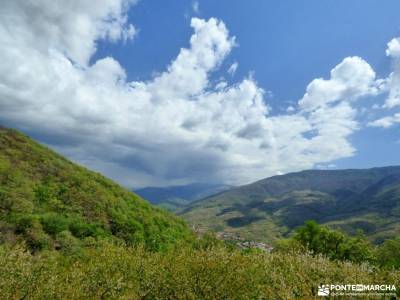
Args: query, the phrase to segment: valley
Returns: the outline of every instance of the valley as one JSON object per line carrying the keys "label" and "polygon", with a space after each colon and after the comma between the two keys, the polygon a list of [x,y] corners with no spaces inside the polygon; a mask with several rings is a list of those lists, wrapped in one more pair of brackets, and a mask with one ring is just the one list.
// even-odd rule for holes
{"label": "valley", "polygon": [[229,190],[189,204],[177,213],[189,221],[194,227],[217,232],[225,232],[238,235],[243,238],[261,242],[273,243],[278,239],[289,236],[296,227],[311,219],[335,229],[339,229],[353,235],[362,230],[373,243],[381,243],[384,239],[394,237],[400,232],[400,167],[394,166],[381,168],[345,170],[312,170],[271,177],[254,183]]}

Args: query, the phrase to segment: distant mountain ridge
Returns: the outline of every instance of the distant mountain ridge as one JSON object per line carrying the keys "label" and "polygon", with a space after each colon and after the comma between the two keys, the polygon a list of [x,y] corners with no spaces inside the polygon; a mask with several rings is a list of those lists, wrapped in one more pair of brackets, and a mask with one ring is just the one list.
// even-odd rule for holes
{"label": "distant mountain ridge", "polygon": [[148,187],[140,189],[135,190],[135,194],[136,193],[153,204],[166,208],[170,210],[176,210],[194,201],[211,196],[230,189],[232,187],[227,185],[204,183],[195,183],[191,184],[178,186],[160,187]]}
{"label": "distant mountain ridge", "polygon": [[400,166],[390,166],[381,168],[336,170],[310,170],[267,178],[248,185],[238,187],[208,198],[188,205],[181,213],[192,225],[206,229],[217,231],[230,231],[252,239],[271,242],[277,238],[290,234],[294,228],[309,219],[314,219],[320,223],[352,233],[360,229],[364,231],[372,240],[378,243],[383,239],[400,233]]}

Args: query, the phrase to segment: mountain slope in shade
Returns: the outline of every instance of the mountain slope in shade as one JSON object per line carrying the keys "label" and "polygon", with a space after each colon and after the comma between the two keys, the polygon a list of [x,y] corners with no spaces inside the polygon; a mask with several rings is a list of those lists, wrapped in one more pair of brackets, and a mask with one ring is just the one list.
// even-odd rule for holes
{"label": "mountain slope in shade", "polygon": [[87,238],[119,240],[131,245],[138,244],[145,244],[148,248],[156,250],[167,248],[179,240],[189,238],[192,234],[183,220],[158,208],[154,207],[135,194],[124,189],[105,177],[73,163],[15,130],[0,128],[0,242],[14,242],[20,240],[25,241],[32,250],[39,250],[45,248],[56,248],[63,244],[68,245],[85,241]]}
{"label": "mountain slope in shade", "polygon": [[227,190],[231,188],[231,186],[225,185],[211,184],[196,183],[192,184],[179,186],[161,187],[148,187],[136,190],[135,189],[135,193],[154,204],[165,208],[169,210],[177,210],[183,206],[194,201],[214,195],[222,192]]}
{"label": "mountain slope in shade", "polygon": [[250,239],[271,242],[278,238],[289,234],[306,220],[313,219],[321,223],[353,233],[360,229],[372,240],[378,243],[388,237],[392,237],[400,233],[400,167],[383,167],[361,170],[312,170],[271,177],[248,185],[232,189],[209,198],[195,202],[184,209],[181,214],[194,226],[204,229],[233,232]]}

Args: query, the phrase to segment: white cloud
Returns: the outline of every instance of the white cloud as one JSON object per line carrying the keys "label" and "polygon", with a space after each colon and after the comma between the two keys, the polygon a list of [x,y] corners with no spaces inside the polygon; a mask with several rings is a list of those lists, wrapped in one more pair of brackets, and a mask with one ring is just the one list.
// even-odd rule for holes
{"label": "white cloud", "polygon": [[387,56],[389,56],[395,58],[399,58],[400,56],[400,38],[394,38],[389,42],[387,46],[388,46],[386,52]]}
{"label": "white cloud", "polygon": [[331,70],[331,78],[327,80],[320,78],[314,80],[308,85],[306,93],[299,103],[301,108],[305,110],[312,110],[317,107],[321,107],[340,101],[345,100],[352,101],[364,96],[378,93],[379,91],[376,85],[375,77],[375,73],[369,64],[359,57],[346,57],[341,63]]}
{"label": "white cloud", "polygon": [[270,116],[264,92],[251,76],[232,86],[223,81],[218,83],[210,81],[210,74],[220,66],[235,44],[223,22],[213,18],[206,20],[193,18],[191,24],[194,31],[188,48],[183,48],[166,69],[148,81],[127,82],[124,67],[111,57],[101,58],[89,66],[88,61],[95,51],[97,39],[107,39],[113,41],[130,37],[136,32],[127,22],[126,13],[128,1],[102,0],[93,5],[92,1],[8,1],[4,2],[0,15],[0,43],[3,47],[0,56],[0,121],[10,126],[21,128],[70,157],[88,166],[101,171],[127,185],[137,187],[152,184],[179,184],[197,181],[221,181],[235,184],[244,183],[275,174],[304,169],[352,155],[355,150],[347,138],[358,129],[357,112],[351,105],[362,96],[378,93],[378,89],[373,69],[359,57],[347,58],[331,71],[331,79],[317,79],[311,82],[299,104],[299,111],[288,115]]}
{"label": "white cloud", "polygon": [[232,75],[233,77],[236,72],[238,67],[238,63],[236,62],[234,62],[228,69],[227,71],[229,75],[230,73],[231,77]]}
{"label": "white cloud", "polygon": [[[386,52],[387,56],[392,59],[393,71],[384,81],[385,87],[388,93],[388,96],[382,108],[389,110],[392,110],[400,106],[400,38],[394,38],[388,43]],[[400,113],[392,113],[392,115],[386,116],[371,122],[367,125],[375,127],[389,128],[399,123],[400,123]]]}
{"label": "white cloud", "polygon": [[296,108],[295,110],[295,106],[294,108],[291,104],[290,106],[288,106],[286,110],[288,113],[292,113],[295,112]]}
{"label": "white cloud", "polygon": [[389,116],[381,118],[369,123],[369,126],[376,127],[389,128],[400,122],[400,113],[397,113],[392,116]]}
{"label": "white cloud", "polygon": [[96,40],[103,39],[114,41],[132,38],[135,33],[135,28],[127,23],[126,11],[131,1],[127,0],[98,0],[95,4],[91,1],[72,0],[68,1],[55,0],[51,1],[43,0],[30,1],[14,0],[4,0],[1,4],[0,16],[1,22],[0,33],[3,45],[8,45],[16,48],[27,47],[47,55],[50,48],[63,53],[78,64],[86,65],[89,59],[96,49]]}
{"label": "white cloud", "polygon": [[393,71],[387,80],[389,91],[389,95],[384,107],[390,109],[400,105],[400,38],[395,38],[388,43],[388,47],[386,51],[387,56],[391,57],[393,61]]}

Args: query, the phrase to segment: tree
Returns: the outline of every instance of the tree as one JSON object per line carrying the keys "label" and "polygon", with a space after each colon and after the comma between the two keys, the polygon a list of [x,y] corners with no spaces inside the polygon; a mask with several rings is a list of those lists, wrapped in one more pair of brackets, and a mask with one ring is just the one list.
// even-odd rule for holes
{"label": "tree", "polygon": [[380,266],[388,268],[395,268],[400,269],[400,238],[395,238],[397,239],[386,240],[382,245],[378,247],[376,252],[377,262]]}
{"label": "tree", "polygon": [[350,237],[344,233],[321,226],[314,221],[310,220],[296,230],[294,237],[294,240],[296,240],[314,255],[321,254],[331,259],[346,260],[355,262],[372,261],[374,257],[371,247],[368,241],[361,235],[354,237]]}

